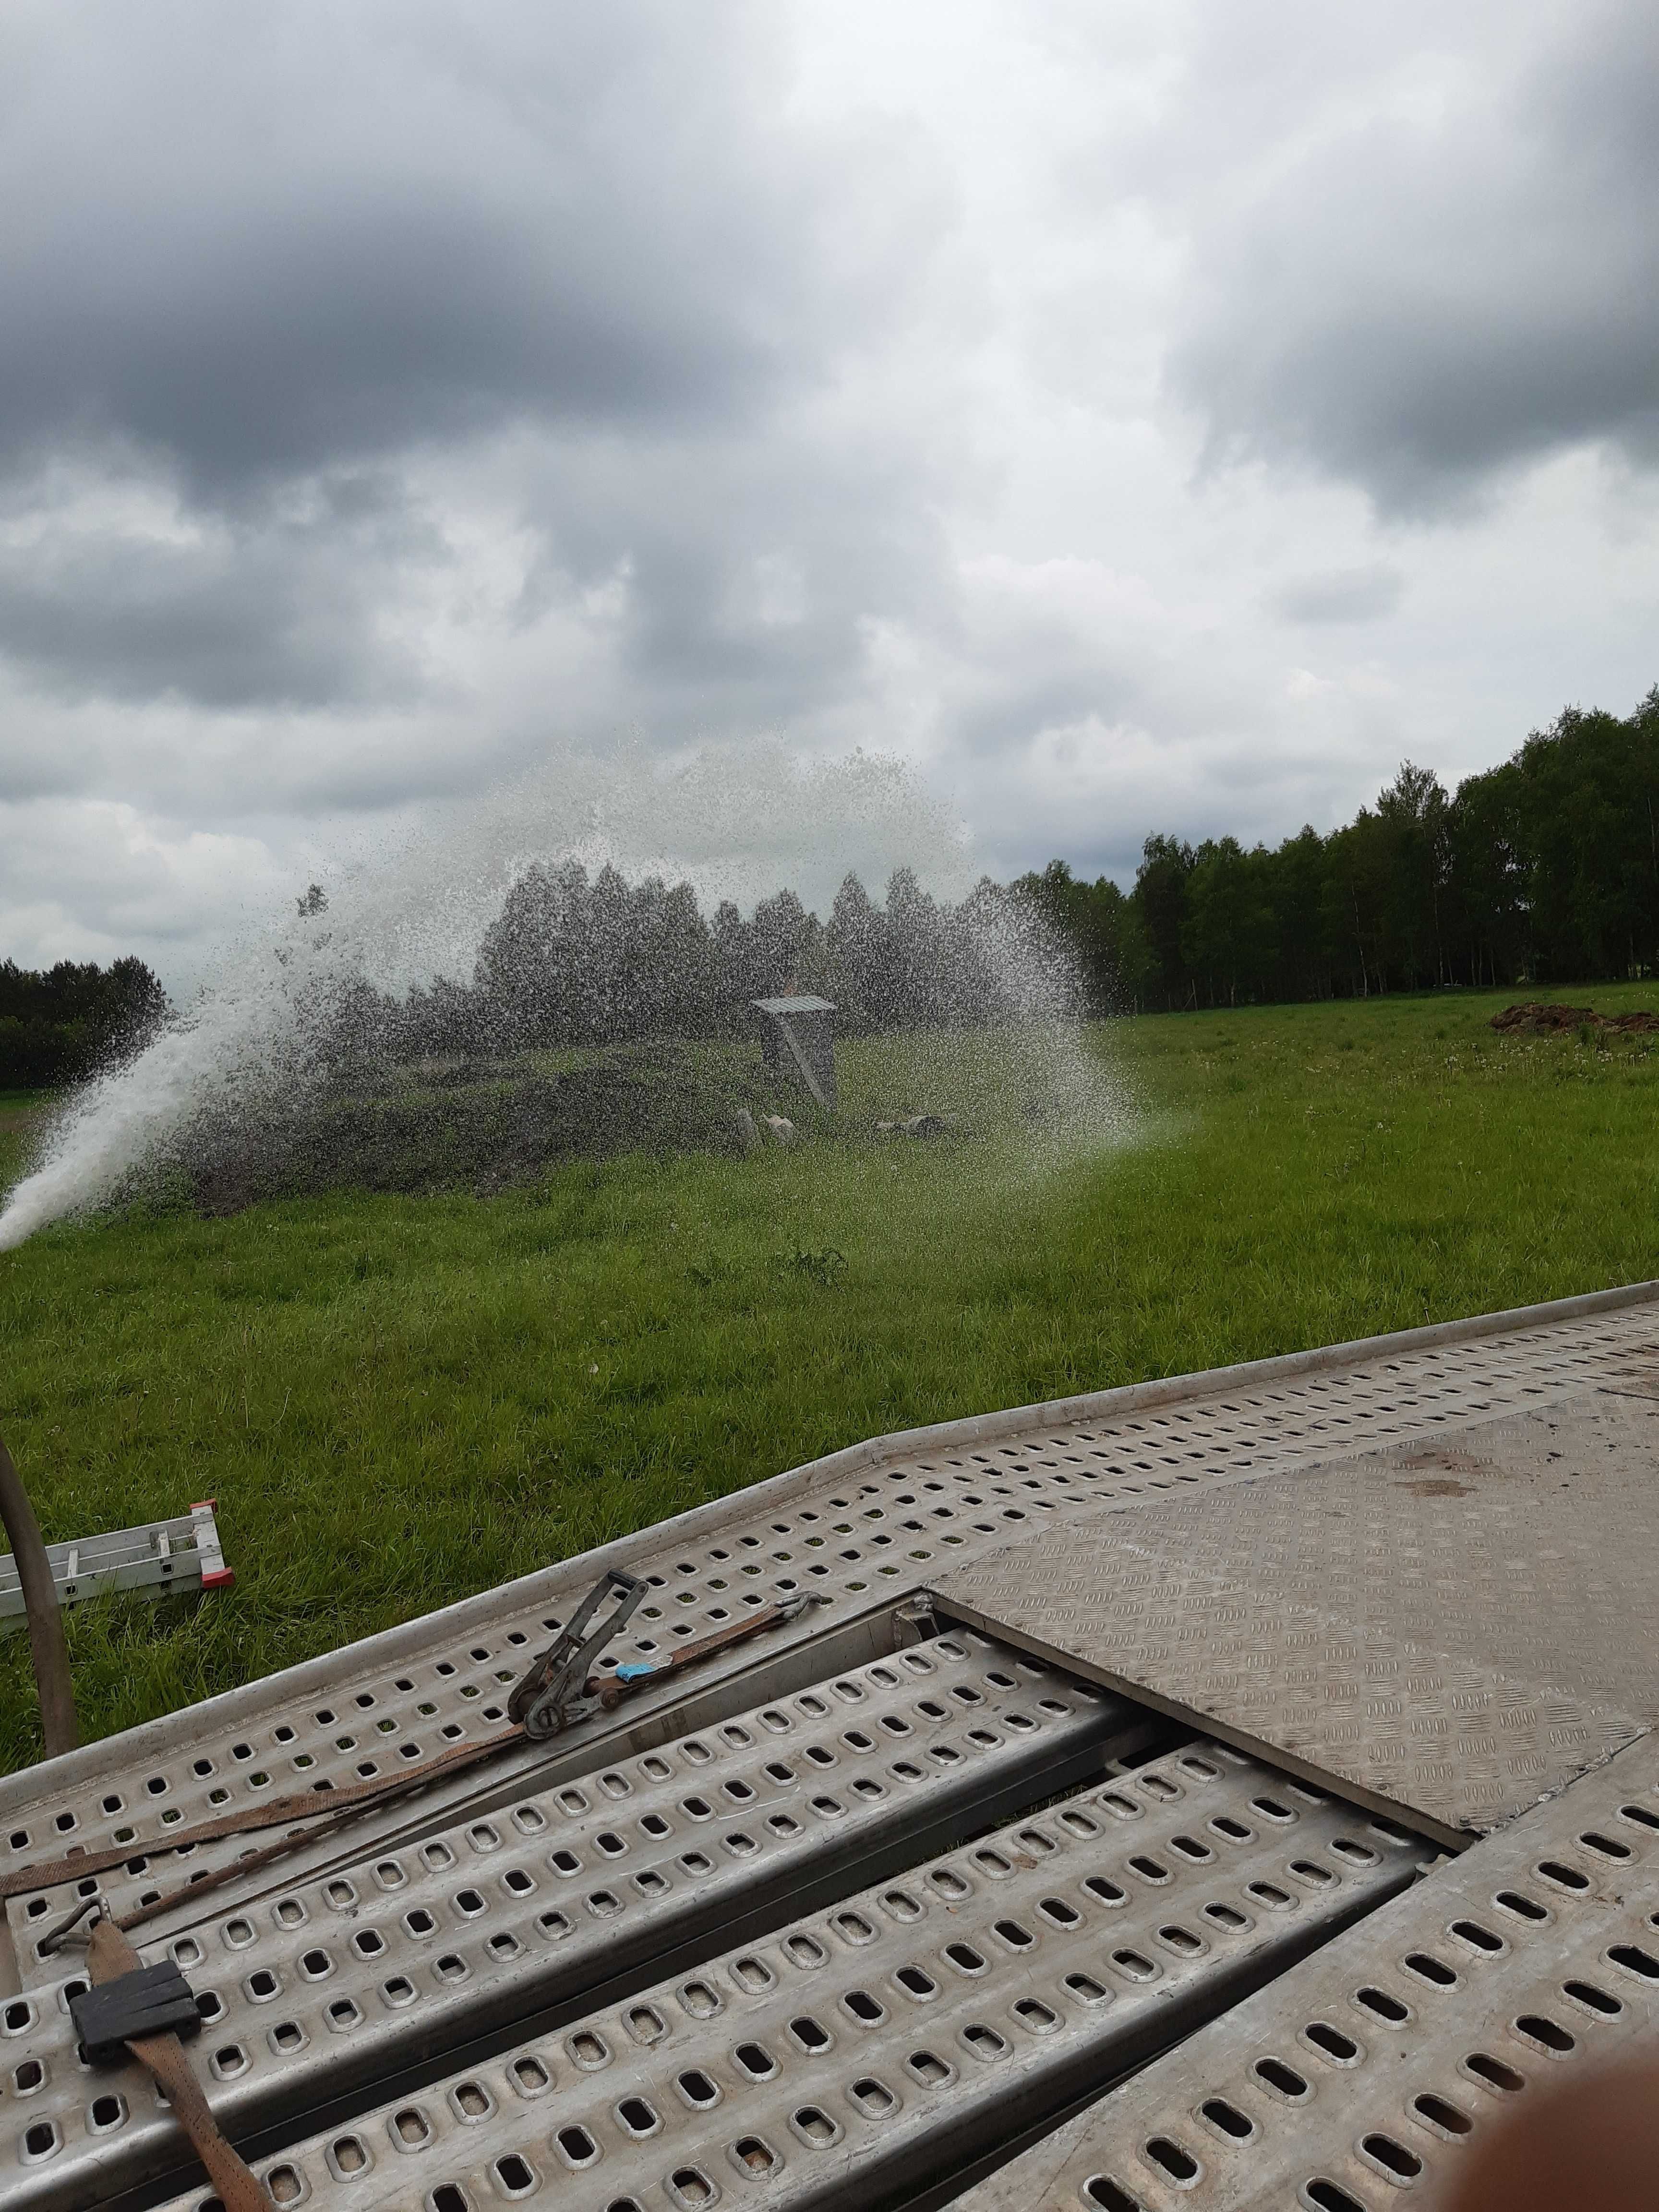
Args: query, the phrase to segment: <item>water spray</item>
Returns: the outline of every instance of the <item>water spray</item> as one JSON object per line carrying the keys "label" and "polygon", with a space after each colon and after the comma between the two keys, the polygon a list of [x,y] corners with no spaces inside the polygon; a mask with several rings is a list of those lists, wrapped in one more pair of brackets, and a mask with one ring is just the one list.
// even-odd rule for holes
{"label": "water spray", "polygon": [[[46,1224],[118,1202],[212,1131],[235,1133],[293,1120],[356,1059],[404,1064],[433,1053],[446,1014],[475,1024],[459,1048],[489,1055],[653,1037],[708,1036],[709,994],[729,1008],[740,1036],[750,1001],[776,990],[811,946],[830,945],[842,969],[825,993],[859,1020],[860,934],[904,933],[900,970],[869,988],[866,1026],[983,1023],[990,1008],[1009,1025],[1006,1053],[1067,1097],[1063,1113],[1080,1126],[1100,1120],[1099,1080],[1066,1016],[1071,986],[1061,951],[1003,895],[975,882],[966,836],[907,769],[872,756],[813,764],[767,744],[715,750],[665,767],[628,753],[609,763],[563,757],[463,806],[420,820],[376,852],[313,865],[310,886],[275,921],[225,946],[194,1000],[140,1052],[74,1096],[48,1131],[35,1164],[0,1210],[0,1249],[14,1248]],[[855,886],[847,878],[889,886],[885,915]],[[831,917],[819,930],[798,890]]]}

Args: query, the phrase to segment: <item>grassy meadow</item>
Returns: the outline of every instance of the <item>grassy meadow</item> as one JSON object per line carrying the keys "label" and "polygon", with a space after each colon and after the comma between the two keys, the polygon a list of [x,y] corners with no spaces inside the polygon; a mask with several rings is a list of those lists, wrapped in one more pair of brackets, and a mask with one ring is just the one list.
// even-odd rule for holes
{"label": "grassy meadow", "polygon": [[[1089,1033],[1119,1103],[1108,1142],[1079,1148],[969,1111],[970,1133],[892,1143],[866,1133],[875,1114],[957,1108],[976,1041],[842,1046],[846,1133],[743,1159],[697,1153],[576,1162],[495,1195],[340,1195],[264,1202],[226,1218],[163,1212],[58,1225],[0,1258],[0,1424],[52,1540],[162,1516],[216,1494],[235,1590],[206,1601],[112,1601],[66,1616],[85,1731],[102,1734],[332,1646],[877,1431],[1625,1282],[1659,1271],[1659,1037],[1500,1037],[1488,1021],[1512,994],[1464,994],[1126,1020]],[[38,1739],[23,1637],[0,1642],[0,1765],[32,1758]],[[30,1101],[0,1096],[0,1183],[21,1170]],[[1633,986],[1556,994],[1612,1013],[1656,1000]]]}

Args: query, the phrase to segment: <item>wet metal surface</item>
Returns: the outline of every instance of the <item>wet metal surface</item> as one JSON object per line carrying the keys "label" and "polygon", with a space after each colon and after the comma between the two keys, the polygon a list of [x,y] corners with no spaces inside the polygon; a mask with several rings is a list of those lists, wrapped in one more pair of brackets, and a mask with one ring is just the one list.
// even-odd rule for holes
{"label": "wet metal surface", "polygon": [[1413,1441],[1149,1506],[1132,1517],[1103,1515],[947,1569],[933,1581],[945,1604],[967,1619],[1002,1627],[1109,1682],[1282,1755],[1446,1834],[1496,1828],[1659,1721],[1659,1672],[1634,1624],[1659,1612],[1659,1401],[1583,1384],[1534,1410],[1474,1419],[1430,1446]]}
{"label": "wet metal surface", "polygon": [[[1044,1532],[1146,1516],[1183,1495],[1217,1502],[1242,1481],[1259,1500],[1297,1474],[1382,1448],[1460,1449],[1470,1427],[1583,1396],[1611,1372],[1659,1366],[1659,1310],[1645,1301],[1546,1325],[1365,1358],[1341,1366],[1207,1390],[1205,1379],[1109,1395],[1102,1412],[1063,1421],[995,1416],[837,1455],[641,1534],[73,1754],[48,1776],[33,1770],[0,1778],[0,1866],[46,1857],[72,1844],[132,1844],[272,1791],[362,1778],[500,1727],[506,1690],[605,1565],[623,1564],[653,1580],[653,1597],[613,1655],[619,1660],[657,1657],[676,1640],[717,1629],[773,1594],[811,1588],[832,1601],[756,1652],[747,1646],[699,1671],[696,1684],[642,1698],[626,1718],[561,1754],[567,1765],[603,1760],[690,1696],[749,1674],[756,1685],[730,1711],[757,1701],[792,1652],[990,1553],[1005,1553],[998,1577]],[[489,1778],[446,1784],[429,1801],[441,1818],[527,1786],[548,1768],[544,1755],[526,1752]],[[111,1892],[125,1906],[160,1884],[142,1876]],[[1115,1410],[1165,1386],[1185,1394],[1143,1409]],[[198,1866],[226,1862],[236,1845],[204,1846]],[[388,1813],[374,1832],[398,1832],[405,1817]],[[1162,1561],[1168,1548],[1157,1534],[1146,1540]]]}
{"label": "wet metal surface", "polygon": [[[167,1832],[286,1791],[392,1773],[501,1728],[507,1691],[603,1569],[623,1566],[652,1585],[611,1662],[651,1661],[796,1591],[829,1601],[618,1712],[370,1812],[150,1923],[146,1956],[175,1955],[216,2002],[198,2064],[232,2131],[256,2125],[274,2201],[473,2212],[534,2197],[602,2212],[930,2202],[1002,2160],[963,2205],[1168,2212],[1183,2203],[1367,2212],[1432,2199],[1466,2142],[1527,2084],[1658,2025],[1659,1677],[1646,1628],[1659,1607],[1659,1305],[1638,1292],[970,1419],[853,1448],[648,1531],[0,1784],[0,1869],[112,1844],[131,1854],[105,1885],[118,1911],[236,1857],[248,1839],[167,1854]],[[146,2078],[82,2067],[61,2005],[65,1966],[37,1955],[38,1935],[75,1899],[75,1883],[9,1901],[0,1959],[0,2179],[7,2203],[139,2211],[176,2184],[197,2207]],[[1099,1785],[1100,1759],[1146,1756],[1170,1717],[1218,1737]],[[969,1626],[911,1649],[908,1601],[923,1592]],[[1393,1893],[1434,1851],[1424,1834],[1458,1848],[1402,1897]],[[988,1656],[972,1623],[1018,1648]]]}
{"label": "wet metal surface", "polygon": [[1642,1734],[1645,1722],[1553,1685],[1501,1675],[1490,1668],[1286,1601],[1273,1587],[1200,1573],[1158,1544],[1121,1540],[1113,1531],[1092,1530],[1032,1545],[1006,1565],[940,1579],[940,1600],[963,1619],[1010,1634],[1037,1651],[1061,1654],[1094,1677],[1221,1731],[1237,1742],[1271,1748],[1304,1773],[1336,1778],[1358,1798],[1425,1824],[1446,1839],[1497,1826]]}

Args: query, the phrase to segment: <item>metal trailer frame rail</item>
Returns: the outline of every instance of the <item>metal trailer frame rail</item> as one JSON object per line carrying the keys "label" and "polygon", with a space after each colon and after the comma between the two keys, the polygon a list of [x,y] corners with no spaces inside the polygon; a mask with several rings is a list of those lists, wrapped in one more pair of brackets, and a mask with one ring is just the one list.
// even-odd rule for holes
{"label": "metal trailer frame rail", "polygon": [[1311,2212],[1382,2212],[1417,2188],[1436,2199],[1504,2114],[1533,2085],[1564,2080],[1659,2033],[1659,1753],[1650,1741],[1626,1751],[1339,1938],[957,2201],[955,2212],[1237,2212],[1249,2206],[1301,2206]]}
{"label": "metal trailer frame rail", "polygon": [[[425,2204],[442,2212],[484,2212],[504,2201],[556,2202],[590,2212],[754,2205],[781,2212],[891,2203],[996,2143],[1014,2115],[1028,2128],[1157,2049],[1390,1897],[1419,1873],[1425,1847],[1221,1747],[1200,1742],[1001,1829],[748,1948],[738,1948],[575,2025],[286,2149],[259,2169],[274,2203],[353,2212]],[[201,2187],[174,2200],[173,2212],[208,2212]]]}
{"label": "metal trailer frame rail", "polygon": [[[216,1519],[216,1499],[191,1504],[186,1514],[151,1523],[46,1546],[60,1607],[81,1602],[112,1591],[141,1590],[146,1596],[159,1597],[181,1589],[229,1588],[235,1577],[225,1562]],[[25,1606],[15,1559],[9,1553],[0,1554],[0,1635],[25,1626]]]}
{"label": "metal trailer frame rail", "polygon": [[[200,2050],[219,2124],[241,2138],[430,2067],[433,2055],[500,2041],[659,1975],[666,1960],[768,1924],[1101,1770],[1169,1727],[1133,1707],[969,1634],[941,1638],[553,1790],[356,1869],[283,1892],[270,1905],[224,1906],[191,1933],[140,1950],[146,1965],[170,1958],[191,1977],[207,2022]],[[85,1980],[62,1949],[46,1962],[59,1979],[0,2013],[6,2058],[33,2083],[27,2099],[0,2106],[0,2170],[15,2169],[6,2202],[64,2211],[164,2174],[179,2159],[178,2130],[149,2095],[136,2061],[115,2071],[78,2059],[67,1999]]]}

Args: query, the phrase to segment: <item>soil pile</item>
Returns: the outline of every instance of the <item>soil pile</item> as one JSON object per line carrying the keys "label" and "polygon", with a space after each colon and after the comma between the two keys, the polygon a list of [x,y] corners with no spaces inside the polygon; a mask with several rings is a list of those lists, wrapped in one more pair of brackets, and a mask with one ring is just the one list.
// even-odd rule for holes
{"label": "soil pile", "polygon": [[230,1213],[259,1200],[346,1189],[407,1193],[466,1188],[483,1192],[531,1180],[546,1166],[574,1158],[599,1158],[629,1152],[740,1151],[737,1117],[739,1107],[758,1108],[769,1096],[757,1054],[739,1049],[701,1052],[666,1044],[617,1048],[565,1066],[474,1059],[416,1063],[335,1084],[291,1104],[266,1103],[256,1113],[203,1120],[167,1172],[171,1192],[208,1213]]}
{"label": "soil pile", "polygon": [[1602,1016],[1589,1009],[1551,1003],[1530,1002],[1510,1006],[1492,1018],[1491,1025],[1498,1031],[1541,1034],[1575,1031],[1582,1028],[1619,1033],[1659,1032],[1659,1013],[1642,1010],[1615,1016]]}

